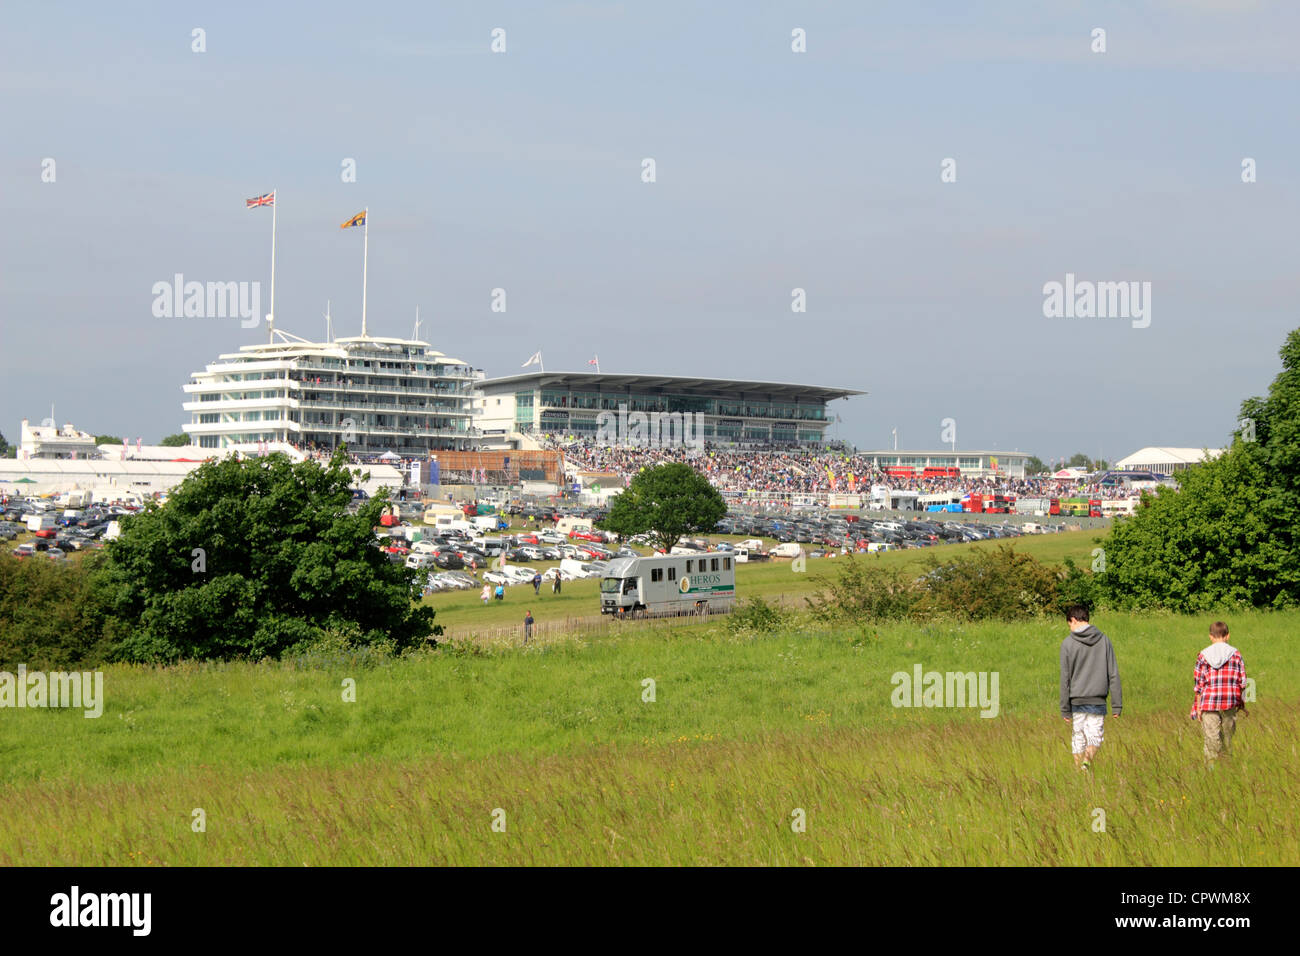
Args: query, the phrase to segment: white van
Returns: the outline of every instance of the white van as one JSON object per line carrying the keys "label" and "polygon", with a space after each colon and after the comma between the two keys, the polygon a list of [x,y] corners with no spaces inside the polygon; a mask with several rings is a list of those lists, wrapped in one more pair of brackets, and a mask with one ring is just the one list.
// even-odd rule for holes
{"label": "white van", "polygon": [[769,553],[770,557],[789,558],[795,558],[800,556],[803,552],[802,546],[795,542],[789,542],[776,545]]}
{"label": "white van", "polygon": [[[447,514],[436,515],[433,525],[436,534],[442,534],[454,532],[468,534],[474,530],[474,526],[462,516],[459,517]],[[428,518],[426,513],[426,523]]]}
{"label": "white van", "polygon": [[472,520],[472,524],[477,531],[484,533],[494,533],[500,529],[501,516],[494,514],[489,515],[477,515]]}
{"label": "white van", "polygon": [[34,532],[53,529],[55,526],[55,515],[49,512],[29,515],[25,519],[27,528],[29,532]]}

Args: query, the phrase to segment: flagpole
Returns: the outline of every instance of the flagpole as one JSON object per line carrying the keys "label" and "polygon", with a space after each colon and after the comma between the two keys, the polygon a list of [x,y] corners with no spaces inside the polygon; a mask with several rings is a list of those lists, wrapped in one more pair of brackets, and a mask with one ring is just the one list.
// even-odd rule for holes
{"label": "flagpole", "polygon": [[268,343],[273,342],[275,293],[275,264],[277,209],[278,190],[273,188],[272,195],[273,223],[272,233],[271,258],[270,311],[268,321]]}
{"label": "flagpole", "polygon": [[544,360],[542,357],[542,353],[539,349],[538,356],[538,361],[539,367],[541,372],[544,373]]}
{"label": "flagpole", "polygon": [[365,217],[363,221],[363,299],[362,322],[362,338],[366,337],[367,333],[366,310],[367,277],[368,265],[368,207],[365,208]]}

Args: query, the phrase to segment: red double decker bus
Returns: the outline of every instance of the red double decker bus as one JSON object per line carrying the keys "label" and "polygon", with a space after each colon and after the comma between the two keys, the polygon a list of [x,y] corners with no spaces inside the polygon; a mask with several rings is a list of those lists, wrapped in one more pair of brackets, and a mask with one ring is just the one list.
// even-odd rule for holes
{"label": "red double decker bus", "polygon": [[928,466],[923,469],[922,477],[927,478],[960,478],[960,469],[956,467]]}

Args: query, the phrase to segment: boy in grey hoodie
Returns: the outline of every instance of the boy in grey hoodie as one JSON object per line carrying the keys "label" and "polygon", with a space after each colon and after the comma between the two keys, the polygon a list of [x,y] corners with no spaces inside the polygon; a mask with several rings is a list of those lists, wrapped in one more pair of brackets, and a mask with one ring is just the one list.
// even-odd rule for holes
{"label": "boy in grey hoodie", "polygon": [[1089,623],[1089,612],[1084,606],[1075,605],[1065,611],[1071,634],[1062,643],[1060,653],[1060,712],[1063,719],[1072,724],[1072,750],[1077,768],[1087,771],[1103,740],[1106,705],[1109,696],[1114,718],[1120,716],[1122,705],[1121,685],[1114,649],[1108,637]]}

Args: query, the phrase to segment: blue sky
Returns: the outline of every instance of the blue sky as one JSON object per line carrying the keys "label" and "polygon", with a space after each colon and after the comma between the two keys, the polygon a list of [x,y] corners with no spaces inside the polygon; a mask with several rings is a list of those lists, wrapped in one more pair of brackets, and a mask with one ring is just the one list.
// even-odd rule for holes
{"label": "blue sky", "polygon": [[[867,446],[937,447],[942,418],[955,418],[959,448],[1018,448],[1048,458],[1083,451],[1115,459],[1146,444],[1221,445],[1243,397],[1266,391],[1300,294],[1294,262],[1300,164],[1295,117],[1299,7],[1285,3],[1173,0],[1167,3],[599,3],[45,4],[9,8],[0,37],[0,206],[9,225],[0,243],[0,432],[14,440],[20,419],[56,414],[90,430],[156,439],[181,427],[182,383],[220,353],[266,337],[232,319],[155,319],[151,286],[178,273],[204,281],[269,281],[269,210],[245,210],[244,198],[278,188],[277,326],[320,338],[328,298],[339,335],[360,330],[360,235],[337,226],[363,207],[371,208],[368,316],[371,334],[408,336],[419,305],[426,340],[494,376],[511,374],[539,348],[549,369],[581,369],[598,352],[603,370],[745,377],[847,386],[870,394],[838,404],[841,436]],[[1044,318],[1042,285],[1070,272],[1085,280],[1152,282],[1152,321]],[[1256,160],[1258,182],[1241,183],[1242,158]],[[794,287],[807,290],[807,313],[790,312]],[[506,289],[508,312],[490,311],[492,289]],[[940,162],[956,159],[957,182],[940,182]],[[807,53],[790,51],[793,28],[807,31]],[[655,158],[657,182],[641,182],[642,158]],[[1106,53],[1091,52],[1093,28],[1106,29]],[[490,52],[495,27],[506,30],[506,53]],[[57,181],[41,182],[43,158],[56,160]],[[191,52],[193,28],[206,31],[206,53]],[[341,181],[343,159],[356,160],[357,182]]]}

